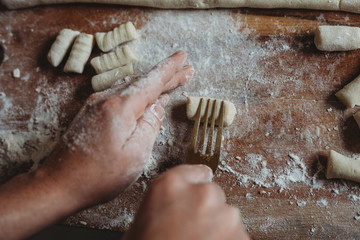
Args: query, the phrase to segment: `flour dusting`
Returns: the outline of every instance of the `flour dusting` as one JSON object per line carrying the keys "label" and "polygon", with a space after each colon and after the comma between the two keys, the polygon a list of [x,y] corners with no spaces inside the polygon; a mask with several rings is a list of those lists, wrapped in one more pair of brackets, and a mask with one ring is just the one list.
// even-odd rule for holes
{"label": "flour dusting", "polygon": [[[233,11],[216,9],[203,11],[184,10],[180,11],[145,11],[144,16],[135,18],[134,25],[146,22],[139,30],[140,38],[127,44],[139,60],[134,67],[136,75],[145,74],[157,63],[178,50],[184,50],[188,55],[187,63],[195,68],[194,78],[184,86],[170,93],[170,101],[166,109],[167,115],[155,144],[153,152],[145,167],[143,176],[124,194],[132,200],[131,204],[120,196],[111,203],[117,207],[110,210],[101,205],[82,212],[67,221],[78,225],[97,226],[108,229],[127,229],[134,218],[139,195],[146,191],[150,181],[165,169],[184,162],[193,124],[186,119],[185,108],[186,96],[204,96],[228,100],[234,103],[238,113],[233,124],[224,129],[223,145],[220,164],[215,179],[229,195],[235,195],[231,200],[236,204],[267,199],[287,198],[290,206],[297,209],[305,209],[313,205],[321,209],[328,209],[337,198],[343,198],[356,204],[360,203],[358,186],[344,181],[327,181],[324,176],[325,164],[319,152],[335,147],[345,150],[344,154],[359,155],[358,150],[349,148],[348,143],[344,143],[344,131],[347,135],[348,122],[344,123],[342,111],[331,97],[344,81],[341,77],[342,54],[314,53],[313,39],[302,36],[300,30],[292,29],[292,36],[298,33],[300,37],[291,37],[281,34],[284,30],[280,24],[277,30],[265,37],[258,34],[246,21],[245,14],[235,17]],[[62,121],[65,117],[62,108],[77,97],[75,91],[80,87],[68,80],[73,76],[62,76],[62,81],[54,82],[44,77],[37,86],[31,86],[31,92],[36,96],[34,110],[30,112],[18,107],[15,96],[10,96],[5,90],[0,90],[0,169],[14,163],[31,161],[36,169],[40,161],[50,153],[65,130]],[[21,78],[13,79],[12,72],[1,73],[1,77],[6,76],[12,80],[29,85],[34,73],[42,75],[42,71],[35,62],[33,72],[23,69],[14,62],[11,69],[21,68]],[[259,228],[265,233],[273,229],[286,228],[286,220],[267,216]],[[122,16],[120,12],[101,19],[87,19],[92,26],[120,25]],[[28,118],[22,132],[14,132],[7,121],[16,113]],[[0,40],[4,48],[12,39],[14,26],[9,24]],[[21,56],[7,52],[3,63],[8,64]],[[248,228],[260,220],[247,215],[244,221]],[[317,19],[320,23],[326,21],[322,13]],[[326,72],[319,78],[319,68]],[[46,34],[45,38],[41,44],[50,39]],[[269,206],[261,205],[264,210]],[[308,232],[315,233],[313,228]],[[322,230],[316,228],[316,233]]]}

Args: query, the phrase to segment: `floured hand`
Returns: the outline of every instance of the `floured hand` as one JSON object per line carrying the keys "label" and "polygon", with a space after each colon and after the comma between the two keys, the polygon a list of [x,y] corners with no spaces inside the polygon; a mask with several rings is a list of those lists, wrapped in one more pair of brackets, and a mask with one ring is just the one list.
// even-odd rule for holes
{"label": "floured hand", "polygon": [[192,77],[194,71],[192,67],[184,65],[187,55],[183,52],[177,52],[154,68],[145,77],[140,77],[127,87],[115,86],[105,92],[99,92],[90,96],[85,105],[74,120],[59,146],[38,170],[18,175],[0,187],[0,240],[11,240],[24,239],[82,209],[111,199],[128,187],[141,173],[151,150],[164,116],[164,107],[168,99],[166,92],[184,83]]}
{"label": "floured hand", "polygon": [[139,77],[127,87],[115,86],[111,89],[103,92],[96,93],[89,97],[85,105],[74,120],[63,138],[64,146],[46,162],[42,170],[59,181],[65,182],[67,188],[81,201],[81,205],[87,206],[111,199],[128,187],[142,172],[145,162],[148,158],[164,117],[164,108],[169,98],[165,93],[183,84],[192,77],[194,71],[191,66],[184,66],[186,55],[183,51],[179,51],[162,62],[154,68],[145,76]]}

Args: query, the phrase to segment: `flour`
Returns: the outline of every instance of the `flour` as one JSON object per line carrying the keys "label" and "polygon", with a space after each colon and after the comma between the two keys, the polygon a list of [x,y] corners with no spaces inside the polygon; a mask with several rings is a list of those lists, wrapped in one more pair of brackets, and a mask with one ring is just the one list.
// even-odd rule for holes
{"label": "flour", "polygon": [[[332,114],[333,122],[342,122],[342,117],[334,103],[328,103],[328,98],[335,90],[334,85],[341,84],[338,69],[342,62],[341,55],[327,54],[314,57],[310,54],[312,40],[294,38],[284,35],[281,24],[273,35],[265,37],[257,35],[244,19],[235,17],[232,11],[218,9],[203,11],[155,11],[146,11],[143,17],[135,17],[134,25],[140,25],[140,39],[127,43],[139,60],[134,66],[135,73],[139,75],[145,74],[158,62],[178,50],[184,50],[189,55],[186,64],[193,65],[195,70],[194,78],[187,84],[171,93],[169,103],[166,109],[166,118],[154,146],[154,150],[145,167],[143,179],[128,190],[139,195],[146,191],[150,181],[164,169],[184,162],[193,124],[186,120],[184,108],[186,96],[199,95],[229,100],[235,104],[238,114],[233,125],[224,129],[223,145],[220,165],[216,175],[219,179],[228,174],[234,182],[222,183],[225,191],[229,191],[227,184],[236,189],[246,189],[247,193],[241,192],[237,197],[246,201],[256,201],[261,198],[284,196],[290,199],[289,204],[295,208],[304,208],[312,203],[322,208],[330,204],[318,198],[327,192],[337,197],[345,197],[351,201],[358,202],[357,195],[359,188],[346,182],[328,181],[323,178],[324,164],[318,159],[313,159],[320,151],[335,145],[347,149],[341,142],[343,138],[341,129],[346,131],[346,126],[335,126],[323,121],[317,113]],[[4,92],[0,92],[0,166],[6,166],[11,163],[32,161],[35,168],[40,160],[48,155],[57,143],[64,130],[62,106],[74,99],[76,90],[71,77],[50,85],[51,79],[43,79],[39,85],[33,87],[36,98],[36,105],[23,132],[15,132],[6,128],[8,115],[25,110],[17,108],[14,97]],[[132,220],[137,207],[121,200],[115,200],[116,209],[106,210],[102,205],[78,214],[88,226],[100,225],[104,228],[127,228]],[[91,26],[103,26],[109,29],[123,22],[122,12],[99,19],[95,17],[87,20]],[[29,84],[34,73],[21,69],[22,78],[10,80]],[[1,41],[6,49],[6,44],[11,41],[13,26],[6,26],[7,33]],[[268,217],[261,228],[266,232],[273,227],[274,220]],[[12,55],[7,51],[4,62],[14,61],[20,56]],[[320,80],[317,74],[318,69],[326,69],[326,74]],[[291,30],[293,36],[305,34],[295,28]],[[34,64],[34,71],[40,75],[42,70]],[[317,22],[326,22],[324,16],[320,15]],[[244,221],[248,226],[253,223],[250,217]],[[299,195],[298,189],[305,190],[306,196]],[[292,61],[284,60],[283,56],[291,56]],[[302,116],[301,122],[293,116]],[[13,69],[19,67],[14,62]]]}
{"label": "flour", "polygon": [[320,199],[319,202],[318,200],[316,204],[321,207],[327,207],[328,205],[328,201],[325,199]]}
{"label": "flour", "polygon": [[[230,100],[235,103],[238,113],[238,122],[224,130],[224,145],[222,151],[222,160],[219,166],[218,177],[225,173],[235,177],[235,184],[247,189],[256,188],[264,188],[260,194],[247,193],[244,197],[248,200],[280,194],[286,194],[295,199],[295,207],[304,207],[311,201],[323,208],[328,204],[324,199],[316,200],[314,190],[329,191],[324,188],[325,180],[319,177],[325,168],[321,163],[317,163],[315,173],[310,174],[310,169],[303,153],[317,146],[317,149],[323,149],[332,141],[327,132],[328,127],[319,121],[316,125],[294,126],[293,114],[298,109],[290,109],[281,116],[283,127],[279,132],[270,121],[266,122],[264,136],[270,139],[288,139],[288,142],[294,142],[292,138],[298,138],[303,151],[289,149],[286,155],[280,154],[286,150],[270,149],[268,154],[251,153],[251,143],[243,156],[227,156],[232,146],[230,139],[240,139],[255,130],[251,127],[260,123],[253,109],[255,99],[281,98],[297,100],[301,99],[305,101],[302,111],[313,121],[311,114],[313,100],[308,96],[303,96],[302,91],[308,86],[303,80],[305,76],[310,81],[317,82],[310,91],[317,97],[325,99],[329,90],[323,82],[331,81],[336,74],[333,68],[342,62],[336,58],[331,65],[322,66],[299,53],[310,46],[310,42],[300,42],[290,45],[285,38],[272,38],[260,44],[252,30],[243,26],[241,19],[234,20],[226,11],[162,11],[149,14],[150,21],[140,29],[141,38],[128,44],[139,59],[135,66],[135,72],[143,74],[150,70],[153,65],[174,52],[180,49],[188,53],[187,64],[194,66],[195,72],[194,78],[187,84],[170,95],[171,99],[167,107],[167,116],[157,140],[149,162],[150,169],[146,167],[145,176],[150,177],[156,176],[160,166],[170,161],[178,163],[184,161],[189,139],[189,135],[192,125],[180,119],[176,119],[173,114],[186,100],[186,96],[200,95]],[[297,60],[292,67],[280,59],[276,62],[281,54],[292,54]],[[319,81],[313,72],[322,67],[326,67],[329,73],[327,78]],[[298,197],[295,191],[301,187],[308,189],[309,198]],[[346,188],[340,184],[330,187],[339,194],[346,192]],[[281,70],[281,74],[269,74],[274,64]],[[264,93],[254,90],[258,86],[268,86],[268,90]],[[325,109],[328,114],[336,112],[330,106]],[[295,137],[288,132],[291,128],[296,129]],[[274,158],[280,163],[275,168],[273,164]],[[148,186],[142,181],[142,192]],[[230,71],[224,71],[228,66],[232,66]]]}
{"label": "flour", "polygon": [[14,78],[20,78],[21,76],[21,74],[20,69],[16,68],[17,69],[14,69],[12,74]]}
{"label": "flour", "polygon": [[[32,169],[36,169],[40,161],[49,155],[59,141],[62,134],[66,129],[59,123],[62,116],[60,109],[61,105],[66,99],[59,98],[59,93],[66,97],[69,90],[67,83],[59,83],[56,89],[49,89],[47,86],[47,79],[43,78],[40,82],[39,91],[37,91],[36,101],[34,110],[31,114],[23,131],[15,131],[10,128],[12,123],[4,122],[5,117],[0,117],[0,163],[0,168],[6,169],[8,165],[20,164],[31,161],[32,165]],[[16,113],[20,114],[23,110],[13,104],[14,99],[8,96],[4,93],[0,93],[0,116],[10,116]]]}
{"label": "flour", "polygon": [[[61,129],[59,129],[59,122],[58,115],[52,111],[48,110],[52,108],[51,103],[44,103],[42,96],[38,96],[37,101],[36,109],[32,114],[28,123],[26,132],[15,132],[11,130],[5,130],[1,131],[0,141],[1,145],[0,152],[0,158],[4,160],[0,164],[6,164],[6,162],[11,162],[15,161],[20,162],[26,161],[30,159],[35,163],[35,168],[39,161],[50,154],[60,137]],[[9,111],[5,110],[4,115]]]}

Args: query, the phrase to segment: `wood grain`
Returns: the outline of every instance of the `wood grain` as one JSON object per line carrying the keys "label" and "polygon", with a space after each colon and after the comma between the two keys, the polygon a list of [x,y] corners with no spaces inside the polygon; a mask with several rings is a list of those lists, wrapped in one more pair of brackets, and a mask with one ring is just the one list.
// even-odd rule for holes
{"label": "wood grain", "polygon": [[[231,9],[221,11],[232,16],[233,20],[242,22],[238,32],[249,31],[249,39],[264,49],[269,47],[269,43],[279,39],[293,50],[276,54],[259,62],[258,77],[265,79],[275,75],[280,79],[260,84],[256,81],[246,81],[240,76],[234,76],[234,88],[238,89],[231,98],[238,107],[239,114],[230,130],[236,132],[236,136],[225,139],[223,161],[240,175],[253,174],[249,169],[247,160],[250,153],[267,157],[267,168],[275,173],[290,161],[289,154],[298,152],[304,161],[309,179],[313,178],[323,183],[323,187],[318,189],[296,182],[286,189],[275,186],[268,188],[250,181],[244,184],[237,175],[228,170],[218,171],[214,180],[225,189],[229,203],[241,209],[245,224],[253,239],[360,239],[360,222],[354,219],[360,208],[360,202],[349,198],[350,194],[360,196],[359,184],[339,180],[325,181],[323,169],[326,163],[325,153],[328,147],[349,154],[360,154],[360,131],[350,113],[334,98],[334,93],[360,74],[360,50],[343,53],[320,53],[312,43],[315,27],[324,24],[340,24],[360,27],[360,16],[348,13],[296,10]],[[54,93],[64,98],[59,102],[61,130],[66,128],[91,92],[90,80],[95,72],[87,65],[84,75],[66,74],[61,71],[63,65],[55,69],[46,61],[46,54],[59,31],[65,27],[89,33],[109,31],[120,22],[133,21],[139,30],[152,18],[151,14],[161,10],[82,4],[47,6],[15,11],[0,8],[0,39],[4,48],[5,58],[0,67],[0,90],[13,99],[13,105],[20,109],[2,120],[0,130],[25,131],[31,115],[35,107],[37,94],[43,94],[46,105],[47,91],[34,91],[39,86],[49,89],[58,87],[59,82],[66,83],[66,95],[63,88]],[[149,179],[142,177],[132,188],[111,202],[77,214],[66,220],[65,224],[81,226],[81,221],[86,221],[87,226],[98,228],[104,227],[124,231],[124,224],[110,224],[109,219],[118,219],[127,210],[137,208],[144,191],[142,182],[150,183]],[[186,143],[190,137],[185,132],[190,130],[193,124],[185,119],[183,104],[167,111],[170,120],[182,126],[184,130],[179,136],[179,141]],[[31,166],[31,162],[14,163],[0,171],[2,182]],[[161,171],[183,162],[184,152],[175,156],[171,155],[172,146],[167,146],[170,159],[161,164]],[[28,81],[20,81],[12,78],[12,70],[21,66],[21,73],[29,73]],[[199,91],[203,85],[194,83],[186,88],[191,92]],[[213,82],[210,75],[209,80],[215,87],[224,87],[221,82]],[[298,69],[307,65],[309,70],[299,73]],[[334,187],[344,190],[339,193],[333,193]],[[110,16],[117,20],[109,24]],[[99,50],[94,50],[93,56],[99,55]],[[272,44],[273,49],[284,47]],[[285,78],[292,79],[283,84]],[[285,122],[290,116],[293,121]]]}

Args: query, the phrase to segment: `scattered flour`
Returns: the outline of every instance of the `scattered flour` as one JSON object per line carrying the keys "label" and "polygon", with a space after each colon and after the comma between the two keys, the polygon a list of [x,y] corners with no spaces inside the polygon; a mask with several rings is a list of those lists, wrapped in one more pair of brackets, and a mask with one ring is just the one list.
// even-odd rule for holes
{"label": "scattered flour", "polygon": [[[267,196],[275,191],[284,194],[300,186],[310,189],[324,189],[323,184],[325,180],[318,177],[323,168],[321,164],[317,165],[319,172],[310,175],[311,170],[302,153],[288,148],[287,156],[281,155],[276,147],[263,146],[271,152],[253,152],[250,143],[244,155],[234,157],[229,154],[234,147],[229,140],[236,139],[243,139],[256,130],[253,126],[259,126],[260,119],[272,117],[272,109],[266,105],[254,113],[254,103],[265,103],[264,99],[283,99],[285,104],[299,104],[303,112],[308,114],[308,118],[314,121],[312,117],[314,96],[321,95],[320,100],[328,97],[328,90],[324,84],[333,80],[337,73],[334,67],[341,64],[341,58],[334,59],[333,63],[326,66],[327,76],[320,81],[315,73],[318,68],[325,67],[315,61],[307,54],[309,43],[293,39],[291,44],[283,37],[271,37],[263,40],[249,29],[243,21],[232,16],[231,11],[223,10],[193,11],[163,11],[148,12],[145,18],[150,19],[140,30],[141,34],[140,39],[127,43],[139,60],[134,67],[135,73],[140,75],[149,71],[153,65],[179,49],[186,51],[188,55],[187,64],[193,65],[196,71],[192,82],[170,94],[171,99],[167,107],[167,116],[154,147],[153,153],[144,169],[144,178],[154,178],[163,165],[176,164],[184,161],[189,139],[189,130],[193,125],[177,115],[181,110],[187,96],[202,95],[230,100],[236,105],[239,115],[234,125],[228,127],[224,133],[224,146],[218,175],[229,174],[235,177],[237,186],[247,188],[251,187],[264,188],[263,194],[246,193],[245,198],[249,200]],[[34,87],[34,92],[37,96],[36,105],[24,132],[15,132],[10,129],[6,129],[4,119],[15,110],[14,101],[6,92],[0,92],[0,166],[16,161],[21,162],[32,160],[35,168],[39,161],[50,153],[64,130],[60,123],[61,116],[60,105],[64,99],[69,100],[73,95],[63,96],[62,92],[67,92],[68,84],[60,81],[53,89],[47,86],[48,81],[44,80],[40,86]],[[326,129],[334,129],[334,126],[325,126],[319,121],[312,125],[296,126],[296,133],[291,133],[289,129],[294,129],[292,114],[300,109],[285,111],[278,119],[284,126],[280,129],[275,129],[271,122],[266,123],[261,136],[274,141],[292,141],[295,137],[305,149],[315,148],[322,149],[334,140]],[[101,225],[105,228],[122,227],[127,228],[132,221],[135,211],[133,207],[125,208],[119,203],[120,210],[108,212],[102,206],[80,213],[84,220],[89,226],[94,224]],[[94,25],[119,23],[115,14],[105,19],[91,21]],[[349,189],[348,185],[334,183],[333,194],[338,195],[346,193]],[[300,207],[306,206],[307,202],[299,196],[288,204]],[[286,54],[296,57],[296,62],[288,63],[278,56]],[[265,231],[273,225],[273,219],[268,218],[261,227]],[[136,186],[142,194],[147,188],[147,182],[143,181]],[[21,82],[29,82],[32,75],[25,72]],[[320,199],[317,204],[324,206],[330,204],[324,199]],[[353,201],[359,201],[359,197],[353,194],[347,197]],[[327,106],[327,113],[335,115],[336,110]],[[303,79],[317,83],[310,87]],[[324,16],[320,16],[317,21],[325,22]],[[302,96],[307,91],[314,95]],[[260,116],[260,111],[270,114]],[[281,68],[281,73],[272,73]],[[274,166],[275,158],[279,165]],[[258,137],[253,135],[255,143]],[[33,71],[40,72],[40,67]],[[11,26],[7,31],[11,34]],[[12,61],[8,58],[3,61]]]}
{"label": "scattered flour", "polygon": [[302,207],[306,206],[307,202],[306,201],[298,200],[297,202],[297,206]]}
{"label": "scattered flour", "polygon": [[289,158],[286,163],[286,167],[279,170],[275,171],[271,169],[267,168],[267,162],[262,155],[251,154],[247,154],[245,160],[242,162],[247,164],[241,164],[233,168],[228,165],[225,161],[221,161],[221,165],[219,166],[219,170],[233,174],[238,178],[240,185],[247,187],[251,184],[254,184],[259,187],[271,188],[272,187],[279,187],[280,189],[284,189],[291,188],[294,183],[301,183],[306,185],[311,186],[316,189],[322,187],[322,183],[313,178],[309,177],[306,167],[304,163],[299,157],[294,154],[289,154]]}
{"label": "scattered flour", "polygon": [[328,205],[328,201],[325,199],[320,199],[319,202],[318,200],[316,204],[321,207],[327,207]]}
{"label": "scattered flour", "polygon": [[13,70],[13,74],[12,74],[14,78],[20,78],[21,76],[21,74],[20,69],[17,68]]}
{"label": "scattered flour", "polygon": [[[0,93],[0,116],[0,169],[6,169],[10,165],[26,163],[30,161],[32,164],[32,169],[36,169],[40,161],[50,154],[59,141],[62,134],[65,130],[61,125],[60,120],[63,116],[60,109],[63,104],[70,100],[66,97],[70,90],[68,84],[60,81],[55,88],[51,88],[47,87],[47,80],[45,77],[40,80],[41,89],[36,96],[36,101],[34,109],[31,113],[26,125],[23,126],[23,131],[16,131],[11,128],[12,124],[16,124],[16,122],[7,122],[4,116],[11,117],[15,114],[26,114],[25,111],[14,105],[14,99],[8,96],[4,93]],[[66,98],[59,98],[60,93]],[[0,176],[4,174],[0,172]]]}

